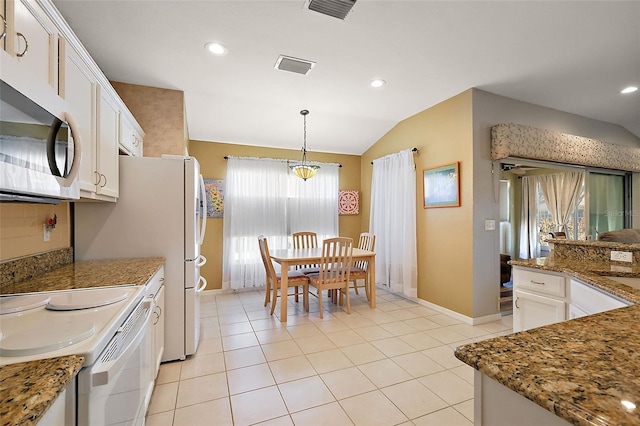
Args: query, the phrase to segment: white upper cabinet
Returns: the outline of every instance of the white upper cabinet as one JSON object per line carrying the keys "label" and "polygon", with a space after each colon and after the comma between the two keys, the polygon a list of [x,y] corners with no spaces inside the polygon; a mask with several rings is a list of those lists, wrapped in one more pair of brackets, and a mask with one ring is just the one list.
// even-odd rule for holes
{"label": "white upper cabinet", "polygon": [[118,156],[120,152],[129,155],[142,155],[143,131],[117,93],[50,0],[0,0],[1,30],[6,32],[0,52],[0,75],[4,81],[48,110],[69,111],[78,125],[82,143],[80,171],[80,198],[116,202],[119,192],[118,169]]}
{"label": "white upper cabinet", "polygon": [[120,119],[120,151],[131,156],[143,156],[143,141],[142,130],[137,123],[125,114],[121,114]]}
{"label": "white upper cabinet", "polygon": [[118,148],[119,132],[120,112],[115,98],[108,92],[99,86],[99,92],[97,130],[97,168],[95,172],[96,180],[96,193],[104,196],[117,198],[119,185],[118,166]]}
{"label": "white upper cabinet", "polygon": [[97,80],[78,52],[71,46],[64,43],[63,47],[65,58],[64,67],[61,71],[62,77],[60,83],[60,95],[68,101],[70,111],[75,118],[83,141],[82,156],[80,166],[79,178],[81,191],[89,193],[96,193],[96,186],[97,160],[95,127],[96,119],[96,104]]}
{"label": "white upper cabinet", "polygon": [[6,38],[4,49],[20,66],[22,76],[25,80],[36,81],[51,88],[52,92],[57,93],[58,85],[58,29],[35,0],[4,0],[4,17],[6,24]]}

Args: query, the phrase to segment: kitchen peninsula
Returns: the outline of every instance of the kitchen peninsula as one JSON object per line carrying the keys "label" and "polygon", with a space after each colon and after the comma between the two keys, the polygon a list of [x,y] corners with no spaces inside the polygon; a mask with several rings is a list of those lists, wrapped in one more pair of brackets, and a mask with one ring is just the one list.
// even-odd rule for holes
{"label": "kitchen peninsula", "polygon": [[[551,257],[510,262],[514,266],[565,274],[568,280],[573,278],[634,304],[629,306],[458,347],[455,353],[457,358],[475,368],[475,425],[505,424],[536,425],[572,424],[577,425],[640,425],[640,310],[640,245],[591,242],[555,241],[555,252]],[[611,250],[633,251],[635,261],[625,264],[609,261]]]}

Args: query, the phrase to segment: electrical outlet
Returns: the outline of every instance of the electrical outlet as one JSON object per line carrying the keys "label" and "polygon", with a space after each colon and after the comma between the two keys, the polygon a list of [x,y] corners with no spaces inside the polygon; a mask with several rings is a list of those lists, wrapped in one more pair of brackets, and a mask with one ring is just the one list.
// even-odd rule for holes
{"label": "electrical outlet", "polygon": [[633,258],[632,253],[633,252],[616,251],[612,250],[611,253],[611,260],[614,261],[627,262],[631,263]]}
{"label": "electrical outlet", "polygon": [[495,230],[495,220],[485,220],[485,230],[487,231],[491,231]]}
{"label": "electrical outlet", "polygon": [[50,241],[50,232],[46,225],[43,225],[43,241],[46,242]]}

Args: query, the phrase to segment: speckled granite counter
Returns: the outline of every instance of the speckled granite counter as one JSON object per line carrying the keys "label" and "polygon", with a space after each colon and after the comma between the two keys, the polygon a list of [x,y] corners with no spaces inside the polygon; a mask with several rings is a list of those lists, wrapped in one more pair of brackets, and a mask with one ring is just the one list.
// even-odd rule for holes
{"label": "speckled granite counter", "polygon": [[133,259],[120,259],[87,261],[75,262],[39,276],[17,283],[5,284],[0,286],[0,294],[7,294],[48,291],[98,287],[128,284],[144,285],[164,263],[165,258],[137,258]]}
{"label": "speckled granite counter", "polygon": [[3,426],[16,425],[35,425],[46,411],[54,402],[58,396],[81,369],[84,362],[84,357],[72,355],[63,357],[53,358],[30,362],[14,364],[0,367],[0,416]]}
{"label": "speckled granite counter", "polygon": [[[456,357],[501,384],[575,425],[640,425],[640,291],[608,279],[603,275],[614,276],[640,277],[640,269],[637,264],[624,272],[613,270],[608,262],[597,263],[563,259],[546,258],[510,262],[515,266],[521,266],[565,273],[637,304],[631,306],[458,347],[455,352]],[[621,403],[624,399],[638,405],[637,409],[627,409]]]}
{"label": "speckled granite counter", "polygon": [[[54,401],[56,396],[63,391],[67,384],[80,370],[85,360],[82,356],[72,356],[55,358],[16,364],[0,367],[0,412],[3,425],[24,425],[35,424]],[[139,258],[135,259],[124,259],[85,261],[73,263],[36,277],[15,284],[1,285],[0,294],[7,294],[75,289],[119,285],[144,285],[158,270],[165,262],[165,258]]]}

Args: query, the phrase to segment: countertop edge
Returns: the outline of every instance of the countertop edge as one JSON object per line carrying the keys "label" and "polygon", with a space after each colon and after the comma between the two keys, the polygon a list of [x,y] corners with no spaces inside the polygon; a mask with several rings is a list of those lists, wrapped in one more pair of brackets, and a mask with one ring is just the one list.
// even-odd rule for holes
{"label": "countertop edge", "polygon": [[0,393],[2,397],[0,401],[0,414],[3,420],[3,425],[35,425],[39,421],[81,369],[84,363],[84,357],[76,355],[70,355],[61,357],[51,358],[23,363],[13,364],[0,367]]}
{"label": "countertop edge", "polygon": [[[635,304],[630,306],[612,310],[521,332],[460,346],[455,349],[456,358],[506,387],[574,425],[597,426],[618,424],[615,419],[608,420],[603,407],[605,403],[586,409],[581,407],[568,397],[562,399],[562,392],[553,390],[553,386],[565,386],[575,380],[568,366],[567,377],[560,377],[561,384],[555,383],[548,388],[544,387],[550,383],[538,380],[535,372],[541,372],[541,368],[553,368],[540,360],[527,357],[527,347],[535,347],[538,352],[536,356],[540,358],[554,355],[563,345],[584,344],[589,343],[588,334],[598,329],[611,331],[616,323],[626,324],[627,333],[633,333],[634,324],[629,324],[629,318],[640,318],[640,291],[616,282],[600,274],[605,273],[611,276],[640,276],[637,271],[630,274],[584,269],[578,272],[562,262],[550,265],[538,263],[535,259],[520,261],[510,261],[511,266],[538,269],[561,273],[603,290]],[[599,336],[607,350],[601,352],[608,355],[615,346],[615,336]],[[530,366],[534,372],[529,376],[525,375]],[[519,364],[514,368],[509,369],[509,364]],[[619,369],[621,365],[613,365],[615,370]],[[523,375],[514,375],[514,369]],[[578,360],[584,353],[575,356]],[[636,344],[630,351],[638,349]]]}

